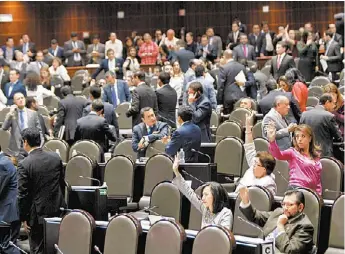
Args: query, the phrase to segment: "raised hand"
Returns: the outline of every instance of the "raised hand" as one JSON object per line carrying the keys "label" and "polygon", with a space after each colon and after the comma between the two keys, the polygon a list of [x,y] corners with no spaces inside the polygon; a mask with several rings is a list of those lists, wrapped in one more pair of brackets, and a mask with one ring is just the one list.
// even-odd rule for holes
{"label": "raised hand", "polygon": [[243,203],[244,204],[248,204],[249,202],[249,192],[247,187],[243,187],[239,189],[239,194]]}
{"label": "raised hand", "polygon": [[266,128],[267,137],[269,141],[270,142],[276,141],[275,140],[276,136],[276,129],[275,124],[269,123],[268,127],[267,125]]}
{"label": "raised hand", "polygon": [[175,175],[175,176],[179,176],[180,174],[179,170],[178,172],[179,164],[179,158],[176,154],[175,156],[173,166],[173,171]]}

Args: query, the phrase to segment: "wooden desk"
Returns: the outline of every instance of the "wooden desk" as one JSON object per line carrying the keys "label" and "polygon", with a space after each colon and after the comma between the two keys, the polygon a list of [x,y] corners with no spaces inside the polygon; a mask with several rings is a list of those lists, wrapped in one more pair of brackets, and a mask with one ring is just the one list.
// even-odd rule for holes
{"label": "wooden desk", "polygon": [[263,57],[257,57],[256,60],[257,58],[258,69],[262,69],[267,61],[270,60],[271,60],[272,57],[270,56],[265,56]]}
{"label": "wooden desk", "polygon": [[145,64],[141,64],[140,67],[141,70],[147,73],[148,73],[150,68],[151,68],[152,74],[154,70],[154,67],[158,66],[156,65],[151,65]]}
{"label": "wooden desk", "polygon": [[94,67],[78,66],[76,67],[66,67],[68,74],[71,78],[74,76],[75,72],[79,71],[80,70],[87,70],[91,76],[97,69],[98,68]]}

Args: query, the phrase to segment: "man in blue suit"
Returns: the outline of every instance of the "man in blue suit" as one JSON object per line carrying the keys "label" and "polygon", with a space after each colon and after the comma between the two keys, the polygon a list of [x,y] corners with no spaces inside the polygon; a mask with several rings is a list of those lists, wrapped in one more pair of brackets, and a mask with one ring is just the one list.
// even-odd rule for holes
{"label": "man in blue suit", "polygon": [[109,59],[103,59],[99,67],[92,76],[92,79],[96,79],[96,78],[101,71],[104,70],[105,73],[109,71],[114,72],[116,73],[116,77],[119,79],[123,79],[123,69],[122,67],[124,62],[122,58],[115,58],[115,54],[113,49],[108,49],[106,53],[108,58]]}
{"label": "man in blue suit", "polygon": [[198,162],[198,153],[190,151],[194,148],[196,151],[200,150],[201,142],[201,131],[199,127],[192,122],[193,115],[193,111],[191,107],[187,106],[180,106],[178,110],[178,117],[177,121],[182,126],[175,130],[170,140],[163,138],[163,142],[167,144],[165,151],[170,156],[174,157],[180,150],[182,148],[185,153],[185,161],[189,163],[194,162]]}
{"label": "man in blue suit", "polygon": [[104,87],[103,92],[103,99],[102,97],[103,102],[108,102],[113,105],[114,109],[115,108],[120,104],[124,102],[130,102],[131,98],[131,96],[128,85],[125,81],[117,79],[115,73],[110,71],[108,71],[105,75],[108,85]]}
{"label": "man in blue suit", "polygon": [[11,61],[15,60],[15,55],[14,51],[15,51],[14,45],[14,41],[12,37],[8,37],[6,41],[6,45],[5,45],[1,47],[3,59],[2,58],[4,64],[8,65],[12,62]]}
{"label": "man in blue suit", "polygon": [[20,252],[12,246],[8,244],[11,240],[15,245],[19,234],[21,224],[19,218],[19,214],[17,205],[18,185],[17,174],[16,169],[10,159],[1,152],[0,153],[0,224],[9,224],[11,231],[11,235],[0,235],[0,243],[3,245],[2,250],[6,253],[14,253],[19,254]]}
{"label": "man in blue suit", "polygon": [[20,75],[19,71],[15,69],[11,69],[9,75],[10,82],[5,85],[5,92],[4,90],[5,95],[7,98],[7,105],[11,106],[12,104],[13,106],[13,98],[14,94],[18,93],[22,93],[26,98],[26,90],[23,84],[19,81],[19,77]]}
{"label": "man in blue suit", "polygon": [[51,42],[51,46],[48,50],[48,51],[52,56],[60,58],[62,61],[64,58],[64,49],[58,45],[58,43],[56,39],[52,39]]}

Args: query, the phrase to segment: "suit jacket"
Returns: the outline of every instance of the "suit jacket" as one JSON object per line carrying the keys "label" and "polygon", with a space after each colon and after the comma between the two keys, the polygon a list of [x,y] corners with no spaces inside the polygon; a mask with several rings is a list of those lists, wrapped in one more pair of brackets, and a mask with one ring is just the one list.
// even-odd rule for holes
{"label": "suit jacket", "polygon": [[[57,49],[56,57],[57,57],[63,60],[64,58],[64,49],[62,47],[58,46]],[[54,56],[54,52],[52,48],[50,48],[52,47],[48,48],[48,52],[52,55]]]}
{"label": "suit jacket", "polygon": [[266,84],[269,78],[262,72],[263,71],[258,70],[254,73],[253,73],[256,83],[256,84],[262,99],[267,93],[267,91]]}
{"label": "suit jacket", "polygon": [[[214,62],[214,61],[217,57],[217,51],[215,47],[209,44],[207,45],[207,49],[209,53],[207,53],[206,58],[209,61]],[[202,58],[204,50],[202,44],[198,45],[197,50],[195,56],[197,58]]]}
{"label": "suit jacket", "polygon": [[[118,80],[117,78],[116,83],[117,81],[117,88],[116,93],[119,99],[120,103],[120,104],[124,102],[130,102],[131,98],[131,94],[130,93],[129,88],[126,82],[122,80]],[[103,95],[102,100],[105,102],[109,102],[110,104],[114,104],[113,101],[112,96],[112,92],[111,90],[112,86],[108,84],[108,85],[104,87],[103,91]]]}
{"label": "suit jacket", "polygon": [[257,37],[255,41],[255,34],[252,33],[248,35],[248,40],[249,44],[251,44],[254,48],[255,53],[256,57],[259,57],[260,55],[260,53],[264,53],[263,42],[263,35],[261,32]]}
{"label": "suit jacket", "polygon": [[173,88],[168,84],[167,84],[162,87],[156,90],[157,101],[158,107],[158,116],[160,121],[165,122],[173,128],[176,128],[176,113],[177,95],[176,90]]}
{"label": "suit jacket", "polygon": [[30,62],[28,66],[27,67],[27,71],[26,69],[27,74],[29,72],[34,72],[38,74],[39,76],[40,74],[40,69],[43,67],[48,68],[49,66],[45,62],[41,62],[41,67],[37,61],[33,61],[35,62]]}
{"label": "suit jacket", "polygon": [[133,127],[141,122],[140,110],[145,107],[151,107],[154,111],[156,115],[158,111],[158,109],[157,98],[155,93],[151,87],[149,86],[144,82],[143,82],[137,86],[133,91],[132,98],[132,102],[131,107],[127,113],[126,112],[127,117],[133,116],[132,117],[132,125]]}
{"label": "suit jacket", "polygon": [[[34,61],[36,54],[36,48],[35,43],[31,42],[29,42],[28,49],[28,50],[34,54],[32,55],[34,56],[30,57],[30,61]],[[27,54],[27,52],[24,52],[24,45],[19,45],[17,48],[17,50],[21,51],[22,52],[24,53],[22,54]]]}
{"label": "suit jacket", "polygon": [[249,44],[246,44],[247,54],[247,58],[245,55],[243,50],[243,46],[242,44],[238,44],[233,50],[233,58],[235,61],[239,61],[241,59],[245,59],[251,61],[256,61],[256,59],[255,50],[253,46]]}
{"label": "suit jacket", "polygon": [[[64,55],[67,60],[67,67],[76,66],[76,64],[74,60],[74,54],[76,54],[72,51],[73,49],[73,47],[72,40],[70,40],[64,43]],[[80,40],[78,40],[77,43],[78,47],[80,50],[79,54],[80,54],[82,65],[84,65],[85,61],[86,51],[84,42]]]}
{"label": "suit jacket", "polygon": [[190,105],[194,112],[193,111],[193,116],[192,120],[194,124],[195,124],[200,127],[201,133],[201,142],[205,143],[209,143],[211,141],[210,120],[212,112],[212,108],[211,103],[208,98],[204,95],[202,94],[197,100],[197,101],[191,104]]}
{"label": "suit jacket", "polygon": [[11,83],[7,83],[5,86],[4,93],[8,100],[7,103],[8,107],[9,106],[13,105],[13,98],[14,94],[18,93],[18,92],[22,93],[26,98],[26,90],[23,84],[19,81],[17,81],[13,87],[11,94],[8,94]]}
{"label": "suit jacket", "polygon": [[24,80],[26,76],[28,63],[24,63],[23,61],[21,65],[20,62],[16,61],[12,61],[10,64],[10,68],[12,69],[16,69],[19,70],[20,74],[19,79],[22,83],[23,81]]}
{"label": "suit jacket", "polygon": [[3,91],[5,90],[5,86],[9,81],[9,72],[4,70],[3,71],[0,78],[1,79],[0,83],[1,87],[2,92]]}
{"label": "suit jacket", "polygon": [[133,130],[132,143],[132,147],[133,151],[138,153],[138,158],[143,157],[145,157],[146,150],[147,148],[142,149],[138,150],[138,145],[140,141],[144,136],[148,136],[148,139],[149,143],[153,143],[154,141],[162,139],[165,136],[169,136],[169,128],[167,124],[163,122],[157,121],[156,124],[153,129],[151,134],[148,134],[148,131],[146,126],[145,123],[141,123],[135,126],[134,126]]}
{"label": "suit jacket", "polygon": [[[9,149],[17,153],[22,146],[22,142],[21,131],[19,126],[18,114],[16,110],[15,116],[11,116],[9,112],[6,116],[2,128],[4,130],[9,130],[10,128],[11,136],[10,138]],[[38,128],[40,132],[41,130],[41,126],[39,121],[37,112],[33,111],[29,109],[25,108],[26,113],[27,115],[27,119],[28,127],[31,128]],[[41,137],[43,143],[43,140],[44,142],[43,135]]]}
{"label": "suit jacket", "polygon": [[[7,53],[6,49],[6,45],[2,46],[1,49],[2,49],[4,54],[3,53],[3,58],[6,59],[7,59],[7,54],[5,53]],[[14,54],[15,48],[12,48],[12,59],[9,60],[15,60],[15,52]]]}
{"label": "suit jacket", "polygon": [[9,158],[2,153],[0,153],[0,221],[4,221],[8,223],[19,220],[19,216],[18,212],[17,201],[18,190],[17,171],[15,167]]}
{"label": "suit jacket", "polygon": [[243,33],[242,34],[239,30],[238,35],[236,41],[235,40],[233,32],[231,31],[228,35],[226,43],[226,47],[227,46],[231,43],[231,46],[229,47],[232,51],[240,42],[240,37]]}
{"label": "suit jacket", "polygon": [[188,92],[189,84],[193,82],[199,82],[202,84],[203,88],[203,92],[204,96],[208,98],[211,103],[213,109],[215,110],[217,107],[217,102],[216,93],[212,82],[208,79],[202,76],[199,77],[187,84],[186,90],[187,91],[183,93],[183,104],[186,105],[188,104]]}
{"label": "suit jacket", "polygon": [[101,43],[98,43],[97,47],[98,45],[97,51],[99,54],[99,56],[95,58],[95,61],[93,61],[91,54],[93,52],[94,44],[92,44],[88,45],[87,50],[87,63],[93,63],[100,64],[101,62],[105,57],[105,45]]}
{"label": "suit jacket", "polygon": [[212,42],[211,45],[216,49],[217,53],[217,57],[220,58],[222,52],[223,46],[222,40],[221,37],[217,36],[213,36],[212,38]]}
{"label": "suit jacket", "polygon": [[62,125],[65,125],[65,135],[64,140],[74,140],[75,131],[77,126],[77,120],[82,117],[82,115],[85,104],[84,100],[82,99],[69,94],[63,99],[58,103],[58,111],[57,116],[56,123],[54,127],[54,135],[57,136]]}
{"label": "suit jacket", "polygon": [[342,35],[341,35],[337,33],[335,33],[334,38],[335,41],[339,43],[338,44],[341,46],[339,47],[344,47],[344,44]]}
{"label": "suit jacket", "polygon": [[182,93],[185,93],[187,89],[187,84],[192,81],[196,79],[195,75],[195,71],[193,69],[189,68],[184,75],[184,79],[183,84]]}
{"label": "suit jacket", "polygon": [[[313,237],[314,229],[313,225],[306,214],[302,212],[294,217],[289,219],[287,223],[284,227],[285,231],[282,233],[277,235],[275,239],[275,248],[279,250],[279,252],[284,253],[310,253],[313,248]],[[267,212],[263,211],[259,211],[250,205],[249,207],[243,208],[240,205],[239,209],[245,216],[249,221],[253,222],[262,228],[265,236],[269,235],[271,233],[276,229],[279,216],[283,214],[283,208],[278,208],[273,211]]]}
{"label": "suit jacket", "polygon": [[[118,69],[116,72],[116,78],[119,79],[123,79],[123,68],[122,68],[124,61],[122,58],[115,58],[115,68],[119,68]],[[103,69],[105,73],[109,71],[109,63],[108,65],[109,59],[103,59],[100,64],[100,66],[95,72],[92,76],[92,77],[94,80]],[[115,70],[110,70],[113,71]]]}
{"label": "suit jacket", "polygon": [[295,64],[293,57],[288,55],[289,54],[285,54],[278,69],[277,64],[277,56],[273,56],[271,61],[272,61],[270,72],[274,78],[274,79],[278,80],[281,76],[285,75],[286,71],[291,68],[295,68],[296,67]]}
{"label": "suit jacket", "polygon": [[326,49],[327,54],[324,55],[328,56],[328,59],[326,60],[328,65],[327,72],[334,72],[341,71],[343,67],[342,62],[343,56],[340,52],[340,45],[336,41],[332,40],[329,46],[326,46],[330,48],[328,49]]}
{"label": "suit jacket", "polygon": [[109,127],[109,125],[105,118],[98,116],[95,112],[91,112],[87,115],[77,120],[77,125],[75,133],[75,141],[86,139],[96,141],[94,142],[98,143],[103,150],[103,152],[108,152],[108,143],[107,139],[115,142],[117,139],[115,133],[113,133]]}
{"label": "suit jacket", "polygon": [[[104,117],[109,125],[111,125],[115,127],[117,137],[119,137],[119,129],[117,117],[113,106],[112,104],[105,102],[104,103]],[[90,104],[86,106],[83,111],[83,117],[87,116],[91,111],[91,104]]]}
{"label": "suit jacket", "polygon": [[18,164],[18,192],[19,190],[18,202],[21,221],[27,221],[30,226],[43,223],[44,218],[60,216],[60,207],[65,207],[64,194],[63,195],[65,186],[64,177],[65,174],[61,159],[55,152],[49,152],[43,151],[40,147],[31,151],[27,157]]}
{"label": "suit jacket", "polygon": [[189,66],[189,62],[190,60],[195,58],[195,57],[194,53],[188,50],[184,49],[181,49],[174,52],[174,56],[172,62],[177,61],[178,61],[180,65],[183,72],[184,73],[188,70]]}
{"label": "suit jacket", "polygon": [[282,117],[274,108],[270,108],[272,109],[267,113],[263,119],[263,123],[262,128],[263,137],[267,139],[266,127],[267,127],[272,120],[275,124],[276,128],[276,141],[280,149],[281,150],[285,150],[291,147],[292,143],[291,140],[291,136],[288,130],[288,122],[285,117]]}
{"label": "suit jacket", "polygon": [[[263,51],[265,56],[267,56],[269,52],[267,51],[266,50],[266,43],[267,45],[266,38],[266,34],[264,33],[262,33],[262,51]],[[269,32],[270,36],[271,36],[273,48],[273,51],[271,52],[275,51],[275,46],[273,42],[273,41],[275,37],[275,33],[270,31]]]}
{"label": "suit jacket", "polygon": [[[50,135],[47,128],[46,127],[45,122],[43,116],[39,113],[37,111],[38,118],[40,125],[42,133],[42,134],[45,138],[45,135],[49,135],[48,136]],[[45,139],[46,141],[46,138]]]}
{"label": "suit jacket", "polygon": [[267,95],[260,100],[259,105],[261,111],[264,116],[268,113],[273,106],[274,101],[277,95],[282,95],[288,98],[290,103],[290,107],[288,115],[286,117],[289,123],[297,123],[298,125],[301,115],[301,113],[298,102],[296,100],[292,95],[291,92],[286,92],[275,90],[274,91],[270,91]]}
{"label": "suit jacket", "polygon": [[185,122],[182,126],[175,130],[172,135],[171,139],[166,146],[165,152],[169,155],[174,158],[174,156],[180,151],[181,147],[185,153],[185,160],[187,163],[198,162],[198,153],[192,152],[191,149],[195,149],[196,151],[200,151],[201,141],[201,131],[198,126],[191,122]]}
{"label": "suit jacket", "polygon": [[316,142],[319,145],[321,145],[322,151],[322,156],[333,156],[333,141],[336,142],[342,141],[342,136],[338,126],[336,122],[335,116],[331,113],[325,110],[323,106],[317,105],[313,110],[303,112],[301,118],[300,123],[309,125],[313,130]]}

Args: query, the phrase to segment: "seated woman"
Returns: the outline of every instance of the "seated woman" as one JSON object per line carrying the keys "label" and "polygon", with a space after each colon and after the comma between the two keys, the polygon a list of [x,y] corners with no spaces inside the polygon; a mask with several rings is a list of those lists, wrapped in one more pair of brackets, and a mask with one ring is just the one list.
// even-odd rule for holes
{"label": "seated woman", "polygon": [[336,106],[333,113],[335,116],[336,121],[343,136],[344,134],[344,100],[343,96],[335,84],[331,83],[329,83],[323,87],[323,89],[325,93],[329,93],[335,98],[336,102]]}
{"label": "seated woman", "polygon": [[239,180],[239,184],[234,192],[238,192],[241,187],[246,186],[250,186],[255,185],[262,186],[266,188],[271,192],[273,196],[276,194],[277,188],[275,181],[275,177],[273,173],[272,173],[275,167],[276,162],[274,158],[269,152],[263,151],[256,152],[253,140],[251,120],[252,119],[252,115],[246,117],[246,121],[245,142],[244,146],[246,158],[249,166],[249,168],[245,173],[243,177]]}
{"label": "seated woman", "polygon": [[57,75],[65,82],[69,81],[71,80],[69,75],[68,74],[67,69],[62,65],[62,61],[58,57],[54,57],[52,62],[52,66],[49,67],[49,71],[51,76],[56,75]]}
{"label": "seated woman", "polygon": [[40,83],[40,77],[37,73],[33,72],[29,72],[27,75],[25,80],[24,81],[24,85],[25,83],[27,93],[27,97],[34,97],[39,105],[43,105],[43,99],[54,95],[51,91],[43,87]]}
{"label": "seated woman", "polygon": [[191,189],[182,176],[178,171],[179,161],[178,157],[175,155],[175,160],[173,166],[173,170],[176,176],[172,181],[174,185],[178,187],[181,192],[186,196],[194,207],[202,213],[202,223],[201,228],[213,224],[219,225],[231,230],[233,222],[233,216],[231,210],[227,207],[229,203],[228,195],[226,191],[219,183],[213,182],[209,182],[205,184],[201,191],[202,195],[202,199],[199,198],[195,192]]}
{"label": "seated woman", "polygon": [[276,127],[271,123],[267,128],[267,136],[270,143],[269,146],[269,150],[276,159],[285,160],[289,163],[290,172],[289,173],[290,178],[289,181],[289,188],[292,189],[296,187],[304,187],[309,188],[315,191],[320,195],[322,194],[321,175],[322,166],[320,160],[320,147],[315,144],[314,134],[310,126],[303,124],[297,126],[294,131],[293,140],[293,147],[281,152],[275,140],[276,134]]}

